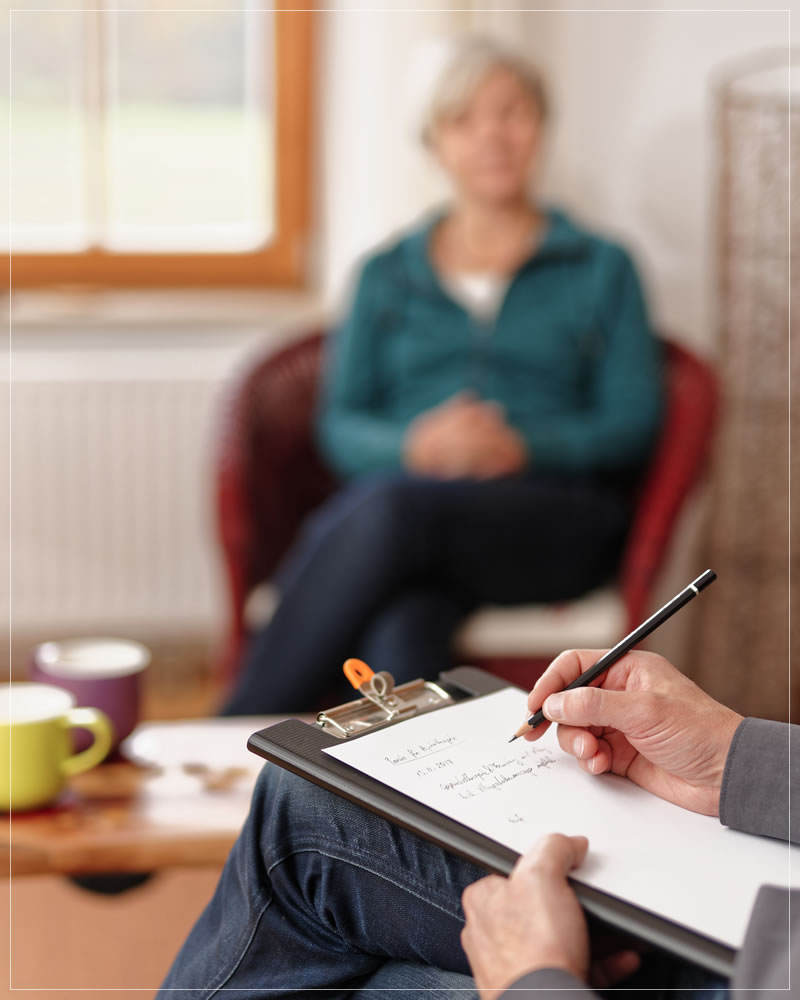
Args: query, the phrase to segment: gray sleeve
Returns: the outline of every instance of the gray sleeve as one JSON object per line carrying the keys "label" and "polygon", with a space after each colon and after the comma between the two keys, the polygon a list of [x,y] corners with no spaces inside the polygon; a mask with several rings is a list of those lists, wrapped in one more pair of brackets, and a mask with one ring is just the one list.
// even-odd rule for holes
{"label": "gray sleeve", "polygon": [[553,968],[535,970],[524,975],[504,991],[498,1000],[541,1000],[551,992],[570,991],[569,1000],[595,1000],[596,994],[578,978],[565,970]]}
{"label": "gray sleeve", "polygon": [[787,724],[752,718],[742,720],[735,733],[728,755],[723,776],[720,800],[720,820],[725,825],[743,832],[797,842],[800,837],[800,794],[790,796],[791,778],[790,764],[793,753],[800,753],[800,727]]}
{"label": "gray sleeve", "polygon": [[744,943],[737,956],[731,987],[735,990],[750,990],[747,996],[753,1000],[760,996],[766,997],[766,991],[787,990],[791,982],[800,983],[800,890],[791,891],[773,886],[763,886],[760,890],[749,921]]}

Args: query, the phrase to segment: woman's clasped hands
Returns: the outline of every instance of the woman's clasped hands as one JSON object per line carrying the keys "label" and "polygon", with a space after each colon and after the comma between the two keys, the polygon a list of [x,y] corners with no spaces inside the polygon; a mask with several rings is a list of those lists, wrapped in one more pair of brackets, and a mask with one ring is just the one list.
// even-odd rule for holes
{"label": "woman's clasped hands", "polygon": [[470,478],[491,479],[519,472],[528,462],[528,451],[522,435],[506,422],[503,407],[494,402],[479,399],[467,392],[456,394],[441,404],[423,413],[412,422],[406,434],[404,451],[406,467],[417,474],[440,479]]}

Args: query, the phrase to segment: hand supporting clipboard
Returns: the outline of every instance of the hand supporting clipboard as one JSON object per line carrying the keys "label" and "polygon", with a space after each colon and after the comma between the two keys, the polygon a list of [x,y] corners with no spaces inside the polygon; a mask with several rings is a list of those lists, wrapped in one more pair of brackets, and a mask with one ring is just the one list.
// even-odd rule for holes
{"label": "hand supporting clipboard", "polygon": [[[368,689],[376,698],[397,699],[395,706],[378,703],[360,689],[371,677],[357,675],[360,698],[320,713],[315,725],[289,719],[252,735],[248,742],[249,750],[345,798],[491,872],[508,875],[519,855],[509,848],[323,753],[324,748],[341,744],[343,739],[360,739],[377,729],[402,724],[404,720],[423,711],[441,711],[468,698],[477,698],[509,687],[504,681],[474,667],[461,667],[439,674],[438,683],[419,681],[375,691],[373,686]],[[573,880],[570,881],[584,908],[591,915],[616,928],[726,976],[731,976],[736,950],[620,898]],[[428,693],[436,696],[434,700],[427,700]],[[390,718],[392,708],[400,710]],[[351,726],[346,735],[339,731]]]}

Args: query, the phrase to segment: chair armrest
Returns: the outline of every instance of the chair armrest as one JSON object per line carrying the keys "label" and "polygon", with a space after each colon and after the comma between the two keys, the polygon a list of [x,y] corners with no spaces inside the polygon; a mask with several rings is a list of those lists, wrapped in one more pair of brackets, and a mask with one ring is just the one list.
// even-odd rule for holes
{"label": "chair armrest", "polygon": [[317,452],[311,431],[324,336],[316,331],[257,361],[231,382],[221,404],[222,415],[216,448],[216,528],[228,584],[230,624],[223,669],[230,679],[240,656],[244,630],[243,609],[248,592],[259,582],[269,578],[292,543],[304,517],[332,491],[336,483]]}
{"label": "chair armrest", "polygon": [[681,346],[667,340],[665,344],[667,376],[667,406],[661,435],[639,492],[636,510],[621,565],[620,584],[632,629],[646,616],[648,598],[657,572],[662,564],[676,519],[691,489],[702,473],[711,444],[718,411],[718,386],[716,376],[711,366]]}

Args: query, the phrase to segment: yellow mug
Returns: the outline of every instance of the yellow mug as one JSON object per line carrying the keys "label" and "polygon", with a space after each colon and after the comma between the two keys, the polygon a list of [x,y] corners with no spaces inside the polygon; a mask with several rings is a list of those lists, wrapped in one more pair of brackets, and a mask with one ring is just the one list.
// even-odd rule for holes
{"label": "yellow mug", "polygon": [[[112,744],[113,730],[109,719],[99,710],[92,708],[76,708],[74,696],[56,686],[27,683],[13,683],[0,686],[0,810],[7,811],[34,809],[49,804],[58,797],[67,777],[83,772],[100,763],[107,755]],[[94,740],[90,747],[77,754],[73,753],[71,730],[74,726],[92,731]]]}

